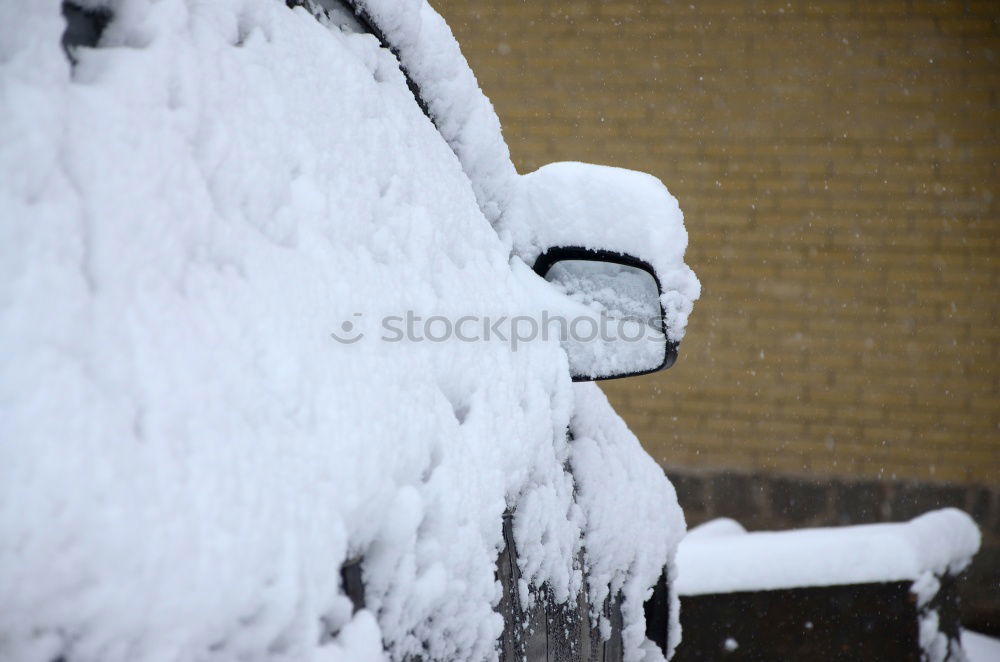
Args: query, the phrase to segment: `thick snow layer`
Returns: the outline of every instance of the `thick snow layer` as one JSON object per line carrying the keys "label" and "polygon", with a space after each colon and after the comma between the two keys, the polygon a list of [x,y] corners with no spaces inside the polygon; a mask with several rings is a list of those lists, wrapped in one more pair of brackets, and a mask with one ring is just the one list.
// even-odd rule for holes
{"label": "thick snow layer", "polygon": [[944,509],[927,513],[905,523],[859,525],[847,527],[803,529],[779,532],[747,532],[730,520],[695,528],[682,542],[677,553],[678,593],[686,595],[906,580],[924,580],[929,574],[957,573],[966,566],[979,548],[980,536],[978,529],[969,516],[957,509]]}
{"label": "thick snow layer", "polygon": [[729,536],[733,535],[746,534],[746,529],[738,522],[730,518],[718,518],[713,520],[703,523],[689,530],[686,535],[686,539],[699,541],[710,538]]}
{"label": "thick snow layer", "polygon": [[[649,589],[665,569],[673,573],[673,554],[685,529],[683,515],[679,508],[662,505],[676,503],[676,494],[670,482],[658,480],[663,471],[642,448],[621,419],[613,413],[603,393],[593,383],[575,384],[575,409],[570,428],[573,435],[571,464],[577,487],[577,501],[585,514],[583,543],[588,551],[586,569],[590,583],[592,605],[600,605],[608,595],[621,591],[623,595],[623,614],[626,625],[622,635],[626,651],[638,651],[645,638],[643,604],[649,596]],[[671,643],[679,642],[678,605],[676,591],[671,594]],[[665,526],[673,535],[653,540],[648,539],[646,533],[650,528]]]}
{"label": "thick snow layer", "polygon": [[[404,312],[511,315],[537,309],[539,301],[508,263],[510,249],[484,216],[498,214],[513,171],[492,115],[442,21],[421,1],[365,3],[382,28],[400,39],[401,54],[424,91],[447,142],[415,104],[394,58],[370,36],[342,32],[276,0],[116,0],[113,20],[97,49],[77,49],[72,68],[59,45],[64,25],[58,1],[8,0],[0,4],[0,342],[6,356],[0,374],[0,658],[22,660],[227,660],[232,659],[365,660],[418,654],[446,660],[491,658],[501,626],[494,573],[504,508],[513,507],[523,575],[566,596],[581,586],[575,553],[585,543],[588,567],[625,592],[627,657],[640,656],[641,599],[684,527],[671,487],[592,386],[574,389],[557,342],[529,342],[514,352],[506,343],[378,343],[377,319]],[[343,560],[361,556],[369,608],[353,615],[338,576]],[[364,339],[340,345],[330,337],[349,321]],[[565,434],[574,415],[575,443]]]}
{"label": "thick snow layer", "polygon": [[995,638],[964,629],[961,636],[961,643],[969,662],[997,662],[1000,658],[1000,639]]}
{"label": "thick snow layer", "polygon": [[400,62],[417,86],[434,122],[459,159],[472,184],[481,208],[488,219],[495,224],[509,203],[517,177],[507,146],[501,135],[500,123],[491,103],[481,90],[450,29],[441,17],[423,0],[356,0],[356,4],[383,33],[398,55]]}
{"label": "thick snow layer", "polygon": [[520,178],[510,206],[502,220],[502,231],[512,236],[517,253],[529,264],[540,254],[553,247],[566,246],[612,251],[637,257],[652,266],[658,277],[663,291],[661,302],[666,315],[667,333],[671,340],[679,341],[683,338],[694,301],[700,296],[700,284],[693,272],[683,261],[688,239],[678,202],[658,179],[648,174],[619,168],[579,163],[552,163]]}

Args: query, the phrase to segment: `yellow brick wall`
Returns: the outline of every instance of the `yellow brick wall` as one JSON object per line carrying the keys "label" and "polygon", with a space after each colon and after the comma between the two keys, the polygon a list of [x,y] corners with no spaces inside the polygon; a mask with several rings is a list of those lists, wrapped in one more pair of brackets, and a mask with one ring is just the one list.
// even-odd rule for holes
{"label": "yellow brick wall", "polygon": [[607,383],[604,389],[651,453],[668,466],[699,466],[1000,483],[1000,334],[997,316],[1000,297],[1000,177],[1000,1],[832,0],[813,1],[431,0],[451,24],[484,89],[497,107],[516,165],[524,172],[555,160],[584,160],[644,170],[659,176],[680,200],[690,234],[689,260],[704,285],[677,366],[659,375]]}

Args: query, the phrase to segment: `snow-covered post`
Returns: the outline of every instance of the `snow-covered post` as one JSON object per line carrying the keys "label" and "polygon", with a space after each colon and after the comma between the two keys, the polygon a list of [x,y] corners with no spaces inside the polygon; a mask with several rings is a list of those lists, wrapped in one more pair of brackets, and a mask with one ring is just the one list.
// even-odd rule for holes
{"label": "snow-covered post", "polygon": [[915,662],[957,662],[967,660],[962,648],[956,580],[978,550],[981,536],[972,518],[957,509],[932,511],[905,523],[748,533],[733,520],[715,520],[693,530],[680,546],[677,559],[683,640],[674,660],[721,659],[831,659],[831,655],[854,660],[911,660]]}

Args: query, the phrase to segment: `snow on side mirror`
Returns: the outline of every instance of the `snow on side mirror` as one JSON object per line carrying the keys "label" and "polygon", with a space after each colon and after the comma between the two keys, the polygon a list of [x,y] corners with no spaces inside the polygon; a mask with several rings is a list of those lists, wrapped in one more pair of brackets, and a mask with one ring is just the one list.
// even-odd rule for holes
{"label": "snow on side mirror", "polygon": [[569,358],[573,381],[587,381],[628,377],[650,373],[670,367],[676,360],[677,344],[668,340],[665,331],[665,313],[660,301],[661,286],[651,266],[635,257],[611,252],[572,247],[557,247],[548,250],[536,260],[533,270],[573,302],[574,317],[568,320],[561,336],[563,346]]}
{"label": "snow on side mirror", "polygon": [[[679,205],[660,180],[648,174],[620,168],[572,162],[551,163],[517,178],[497,229],[512,240],[512,252],[557,290],[562,289],[567,296],[559,296],[559,307],[570,307],[581,320],[562,345],[569,356],[573,379],[580,381],[640,375],[672,366],[695,300],[700,296],[700,283],[683,259],[688,239]],[[588,326],[582,316],[601,317],[601,310],[621,323],[604,320],[605,327],[618,335],[581,342]],[[650,310],[657,319],[642,327],[627,318],[636,310]],[[550,274],[550,270],[559,262],[567,263]],[[650,330],[638,339],[639,330]],[[613,269],[613,277],[601,269]]]}

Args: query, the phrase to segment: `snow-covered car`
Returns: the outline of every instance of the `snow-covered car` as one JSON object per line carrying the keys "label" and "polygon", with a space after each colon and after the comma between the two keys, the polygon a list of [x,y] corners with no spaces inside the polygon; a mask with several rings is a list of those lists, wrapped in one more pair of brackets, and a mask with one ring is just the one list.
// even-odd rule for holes
{"label": "snow-covered car", "polygon": [[[5,351],[0,386],[0,659],[44,661],[478,659],[657,659],[678,644],[677,603],[669,578],[684,523],[672,486],[590,380],[650,372],[671,365],[700,286],[683,259],[687,238],[678,204],[657,179],[640,173],[584,164],[554,164],[524,176],[515,172],[495,114],[444,22],[425,1],[130,0],[9,0],[0,6],[0,342]],[[576,333],[610,321],[616,333]]]}

